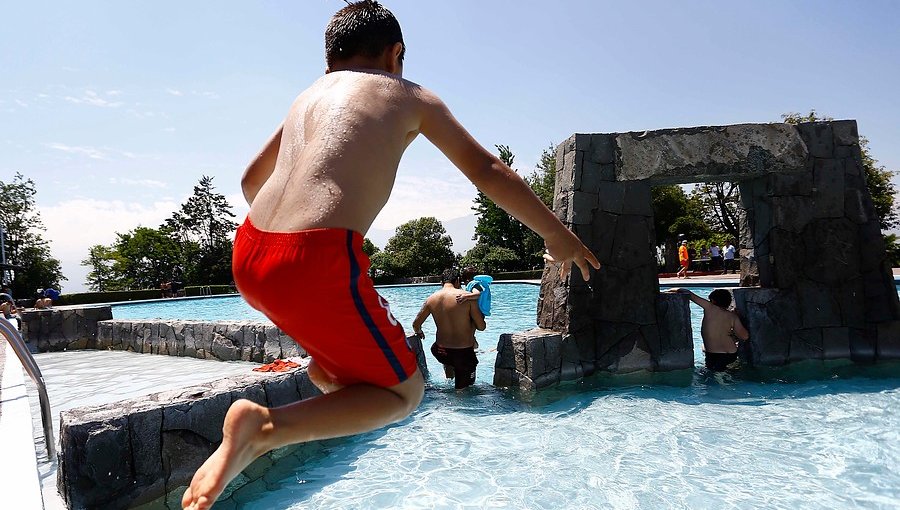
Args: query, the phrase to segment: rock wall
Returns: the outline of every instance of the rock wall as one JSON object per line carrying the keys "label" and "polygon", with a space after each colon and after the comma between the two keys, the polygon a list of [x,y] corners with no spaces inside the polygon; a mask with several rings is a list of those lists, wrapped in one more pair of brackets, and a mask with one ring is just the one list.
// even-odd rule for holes
{"label": "rock wall", "polygon": [[21,329],[24,339],[39,352],[58,351],[73,349],[95,348],[99,321],[112,319],[111,307],[107,305],[86,307],[55,307],[50,309],[32,310],[23,311],[21,315],[22,319]]}
{"label": "rock wall", "polygon": [[154,320],[107,320],[99,323],[95,349],[123,350],[141,353],[158,354],[230,361],[238,360],[267,363],[279,358],[306,357],[306,352],[286,334],[270,323],[243,321],[221,321],[217,322]]}
{"label": "rock wall", "polygon": [[539,388],[596,371],[672,370],[693,367],[692,357],[685,354],[692,346],[687,300],[672,300],[659,294],[655,255],[656,237],[651,200],[651,186],[727,180],[739,182],[742,196],[740,253],[743,284],[781,289],[779,293],[737,293],[737,308],[746,316],[753,342],[747,362],[775,364],[812,357],[851,357],[855,359],[884,359],[898,356],[900,308],[874,208],[865,183],[855,120],[800,124],[750,124],[611,134],[576,134],[557,148],[554,212],[593,251],[603,266],[586,283],[576,269],[563,281],[554,265],[545,268],[538,308],[538,330],[501,337],[496,366],[496,384]]}
{"label": "rock wall", "polygon": [[[160,393],[107,405],[63,411],[60,418],[58,489],[69,508],[126,509],[163,497],[167,493],[187,485],[196,470],[221,442],[224,416],[231,403],[242,398],[271,407],[293,402],[321,394],[310,381],[304,369],[286,373],[249,373],[244,376],[224,379],[179,390]],[[248,469],[240,476],[249,483],[253,478],[263,476],[261,471]]]}

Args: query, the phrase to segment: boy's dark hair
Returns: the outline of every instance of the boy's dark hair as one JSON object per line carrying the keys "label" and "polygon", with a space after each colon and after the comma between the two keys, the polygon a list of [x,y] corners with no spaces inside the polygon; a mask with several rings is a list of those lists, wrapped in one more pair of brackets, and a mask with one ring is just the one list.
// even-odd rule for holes
{"label": "boy's dark hair", "polygon": [[454,268],[455,269],[450,269],[444,270],[441,276],[441,284],[448,283],[452,283],[460,280],[460,274],[458,270]]}
{"label": "boy's dark hair", "polygon": [[732,302],[732,297],[731,293],[727,290],[723,289],[716,289],[709,294],[709,300],[715,305],[721,308],[725,309],[729,308]]}
{"label": "boy's dark hair", "polygon": [[[378,57],[387,48],[398,42],[403,43],[403,39],[400,25],[392,13],[374,0],[364,0],[350,3],[335,14],[330,21],[325,32],[326,65],[331,68],[336,61],[346,60],[358,55],[371,58]],[[405,55],[405,42],[400,54],[401,63]]]}

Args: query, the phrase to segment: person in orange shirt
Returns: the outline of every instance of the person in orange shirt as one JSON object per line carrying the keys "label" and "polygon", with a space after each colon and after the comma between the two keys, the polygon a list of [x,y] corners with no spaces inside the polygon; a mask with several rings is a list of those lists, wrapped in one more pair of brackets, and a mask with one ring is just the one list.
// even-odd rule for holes
{"label": "person in orange shirt", "polygon": [[679,261],[681,267],[677,273],[678,278],[690,278],[687,276],[687,272],[690,262],[690,258],[687,246],[687,241],[683,240],[679,249]]}

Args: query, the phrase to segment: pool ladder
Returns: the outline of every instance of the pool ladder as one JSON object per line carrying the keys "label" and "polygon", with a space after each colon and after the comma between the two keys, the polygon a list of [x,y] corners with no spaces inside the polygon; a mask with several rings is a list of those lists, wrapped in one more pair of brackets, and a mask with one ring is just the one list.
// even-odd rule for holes
{"label": "pool ladder", "polygon": [[55,440],[53,434],[51,410],[49,399],[44,381],[39,367],[26,345],[24,340],[19,331],[5,318],[0,317],[0,330],[14,350],[22,365],[37,387],[40,404],[44,435],[48,458],[52,460],[55,453]]}

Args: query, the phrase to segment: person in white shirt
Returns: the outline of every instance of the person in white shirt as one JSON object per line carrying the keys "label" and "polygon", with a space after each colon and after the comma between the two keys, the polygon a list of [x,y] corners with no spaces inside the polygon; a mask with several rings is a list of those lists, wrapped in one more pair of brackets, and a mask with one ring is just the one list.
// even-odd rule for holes
{"label": "person in white shirt", "polygon": [[727,274],[730,269],[733,275],[736,273],[735,247],[729,240],[724,248],[724,269],[722,274]]}
{"label": "person in white shirt", "polygon": [[717,271],[722,269],[722,255],[719,247],[717,244],[713,244],[710,248],[710,259],[711,257],[710,266],[710,270]]}

